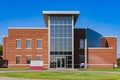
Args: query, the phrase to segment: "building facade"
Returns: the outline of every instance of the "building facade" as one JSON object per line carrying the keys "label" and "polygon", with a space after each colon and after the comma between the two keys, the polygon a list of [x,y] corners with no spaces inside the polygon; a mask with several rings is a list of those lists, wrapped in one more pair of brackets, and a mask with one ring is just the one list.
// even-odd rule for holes
{"label": "building facade", "polygon": [[21,68],[30,67],[30,61],[33,60],[43,60],[44,69],[45,68],[79,68],[81,63],[85,63],[85,67],[92,68],[109,68],[116,67],[117,63],[117,38],[113,36],[107,36],[105,37],[98,33],[88,28],[75,28],[75,24],[79,15],[79,11],[43,11],[43,13],[46,25],[46,28],[9,28],[8,31],[8,36],[3,37],[3,55],[4,59],[8,60],[8,67],[13,68]]}

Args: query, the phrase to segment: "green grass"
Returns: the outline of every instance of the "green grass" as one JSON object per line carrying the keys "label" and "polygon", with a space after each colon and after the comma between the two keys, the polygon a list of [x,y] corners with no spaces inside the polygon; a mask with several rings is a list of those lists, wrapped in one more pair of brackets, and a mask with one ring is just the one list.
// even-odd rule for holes
{"label": "green grass", "polygon": [[120,72],[120,68],[94,68],[82,69],[78,68],[78,70],[82,70],[86,71],[84,70],[89,71],[109,71],[112,72],[110,71],[115,72]]}
{"label": "green grass", "polygon": [[63,72],[55,71],[49,71],[45,70],[41,71],[28,71],[30,72],[25,71],[30,69],[28,68],[23,68],[25,69],[21,68],[0,68],[0,71],[12,71],[17,70],[15,71],[19,70],[17,71],[21,70],[20,71],[22,70],[27,72],[11,72],[0,73],[0,76],[9,77],[23,78],[38,79],[58,80],[120,80],[120,74],[112,74],[108,72],[120,72],[120,68],[106,68],[96,69],[98,68],[94,69],[96,68],[92,69],[76,69],[79,71],[75,72],[71,72],[67,71]]}
{"label": "green grass", "polygon": [[15,72],[9,73],[11,72],[5,73],[0,73],[0,76],[11,77],[23,78],[38,79],[44,79],[59,80],[120,80],[120,74],[111,74],[109,73],[107,74],[103,72],[58,72],[44,71],[41,71],[37,72]]}
{"label": "green grass", "polygon": [[28,68],[0,68],[0,71],[7,71],[20,70],[31,70]]}

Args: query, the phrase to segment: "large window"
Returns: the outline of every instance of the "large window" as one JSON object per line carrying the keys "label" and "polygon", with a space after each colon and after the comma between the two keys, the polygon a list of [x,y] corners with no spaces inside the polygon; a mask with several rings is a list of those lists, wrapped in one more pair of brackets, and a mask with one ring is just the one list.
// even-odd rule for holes
{"label": "large window", "polygon": [[58,16],[60,17],[55,16],[51,16],[50,19],[50,50],[53,51],[72,51],[72,16]]}
{"label": "large window", "polygon": [[37,40],[37,48],[42,48],[42,40]]}
{"label": "large window", "polygon": [[80,49],[83,49],[85,47],[84,44],[85,46],[84,39],[80,39]]}
{"label": "large window", "polygon": [[62,63],[66,64],[63,66],[66,68],[72,68],[72,31],[73,27],[72,18],[73,20],[72,16],[50,16],[50,28],[49,26],[50,32],[50,68],[58,68],[59,66],[59,64],[62,68],[64,67],[60,64]]}
{"label": "large window", "polygon": [[29,64],[30,64],[31,58],[31,56],[27,56],[26,59],[26,63]]}
{"label": "large window", "polygon": [[16,56],[16,64],[20,64],[20,56]]}
{"label": "large window", "polygon": [[26,41],[26,47],[27,49],[31,49],[31,42],[33,42],[29,39],[27,40]]}
{"label": "large window", "polygon": [[18,39],[16,41],[16,48],[19,49],[21,48],[21,41],[22,40]]}

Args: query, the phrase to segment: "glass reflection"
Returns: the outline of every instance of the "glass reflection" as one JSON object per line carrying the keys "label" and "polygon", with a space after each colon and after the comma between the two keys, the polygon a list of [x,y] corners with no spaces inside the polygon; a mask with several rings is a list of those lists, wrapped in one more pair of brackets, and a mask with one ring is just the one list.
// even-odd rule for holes
{"label": "glass reflection", "polygon": [[[64,59],[65,60],[64,64],[65,63],[64,67],[68,68],[72,68],[72,16],[50,16],[50,68],[56,68],[58,67],[57,60],[57,59],[61,58],[60,59],[60,61],[62,61],[61,59]],[[59,62],[59,68],[61,65]]]}

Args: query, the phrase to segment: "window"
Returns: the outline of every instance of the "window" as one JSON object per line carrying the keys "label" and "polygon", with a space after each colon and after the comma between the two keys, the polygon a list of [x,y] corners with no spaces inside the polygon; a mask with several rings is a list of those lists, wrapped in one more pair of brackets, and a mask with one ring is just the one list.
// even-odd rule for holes
{"label": "window", "polygon": [[16,40],[16,48],[21,48],[21,40]]}
{"label": "window", "polygon": [[85,59],[84,55],[80,55],[80,63],[84,63],[85,62],[84,59]]}
{"label": "window", "polygon": [[31,58],[31,56],[27,56],[26,59],[26,63],[29,64],[30,64]]}
{"label": "window", "polygon": [[37,60],[42,60],[42,56],[40,55],[38,55],[36,56]]}
{"label": "window", "polygon": [[80,39],[80,49],[83,49],[84,47],[84,39]]}
{"label": "window", "polygon": [[37,48],[42,48],[42,40],[37,40]]}
{"label": "window", "polygon": [[20,56],[16,56],[16,64],[20,64]]}
{"label": "window", "polygon": [[31,40],[26,40],[26,46],[29,50],[31,47]]}

